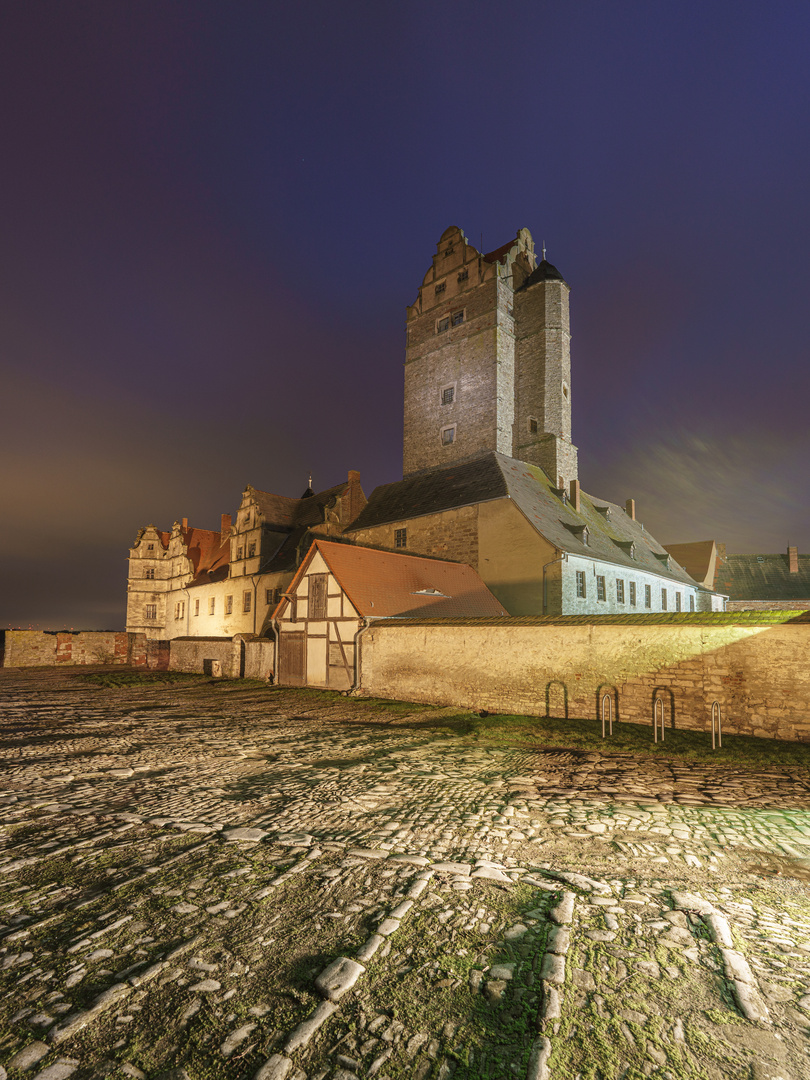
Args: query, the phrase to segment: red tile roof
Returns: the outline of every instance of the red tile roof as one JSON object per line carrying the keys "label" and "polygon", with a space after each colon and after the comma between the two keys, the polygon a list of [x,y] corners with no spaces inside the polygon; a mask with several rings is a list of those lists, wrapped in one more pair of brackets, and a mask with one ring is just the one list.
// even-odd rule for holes
{"label": "red tile roof", "polygon": [[226,576],[229,564],[230,544],[228,537],[223,541],[221,532],[194,528],[181,529],[188,554],[193,566],[195,584],[203,584]]}
{"label": "red tile roof", "polygon": [[484,261],[490,263],[501,262],[512,248],[516,245],[517,241],[516,239],[512,239],[504,245],[490,252],[483,255]]}
{"label": "red tile roof", "polygon": [[410,555],[386,552],[366,547],[316,540],[310,550],[289,590],[293,591],[317,549],[360,615],[372,617],[457,616],[502,616],[508,613],[470,565]]}

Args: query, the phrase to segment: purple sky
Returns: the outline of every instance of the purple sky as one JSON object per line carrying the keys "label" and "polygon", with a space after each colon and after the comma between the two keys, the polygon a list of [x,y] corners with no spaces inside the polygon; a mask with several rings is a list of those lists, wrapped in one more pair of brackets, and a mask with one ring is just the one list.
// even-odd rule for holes
{"label": "purple sky", "polygon": [[366,491],[400,477],[404,317],[445,227],[454,223],[490,251],[527,226],[572,287],[573,433],[584,490],[620,502],[635,496],[639,518],[664,543],[717,538],[736,551],[810,550],[810,316],[810,138],[810,6],[796,2],[515,2],[502,15],[493,3],[228,2],[26,3],[0,7],[0,194],[3,212],[0,305],[0,513],[0,626],[123,628],[127,553],[139,526],[187,517],[198,527],[218,527],[220,512],[234,512],[245,484],[298,496],[311,469],[316,489],[330,486],[359,468]]}

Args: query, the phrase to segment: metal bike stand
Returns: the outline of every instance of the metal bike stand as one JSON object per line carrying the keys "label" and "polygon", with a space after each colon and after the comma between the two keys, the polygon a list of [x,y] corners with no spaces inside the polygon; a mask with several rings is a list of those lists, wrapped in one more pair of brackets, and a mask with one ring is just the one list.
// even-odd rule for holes
{"label": "metal bike stand", "polygon": [[717,746],[722,747],[721,711],[721,707],[719,702],[715,700],[712,705],[711,712],[712,748],[716,749],[715,739],[717,735]]}
{"label": "metal bike stand", "polygon": [[658,742],[659,712],[660,705],[660,721],[661,741],[664,742],[664,720],[665,712],[663,699],[660,697],[656,697],[654,703],[653,719],[654,733],[654,741]]}

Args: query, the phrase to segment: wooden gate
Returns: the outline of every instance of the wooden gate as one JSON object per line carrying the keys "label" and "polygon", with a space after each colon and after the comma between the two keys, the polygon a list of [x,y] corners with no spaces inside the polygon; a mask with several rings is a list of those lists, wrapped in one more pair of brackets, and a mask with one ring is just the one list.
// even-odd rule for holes
{"label": "wooden gate", "polygon": [[305,686],[306,676],[306,667],[305,660],[306,640],[304,632],[281,632],[279,636],[279,667],[278,680],[281,685]]}

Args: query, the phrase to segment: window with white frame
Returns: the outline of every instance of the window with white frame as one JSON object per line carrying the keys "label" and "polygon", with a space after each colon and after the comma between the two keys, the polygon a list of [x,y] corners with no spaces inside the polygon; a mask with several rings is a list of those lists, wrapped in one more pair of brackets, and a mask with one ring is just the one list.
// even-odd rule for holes
{"label": "window with white frame", "polygon": [[251,611],[251,607],[252,595],[250,591],[244,591],[243,596],[243,612],[247,613]]}
{"label": "window with white frame", "polygon": [[651,587],[648,583],[645,587],[645,608],[651,609],[652,605],[652,592]]}
{"label": "window with white frame", "polygon": [[629,600],[630,606],[635,607],[636,605],[636,584],[633,580],[629,584]]}
{"label": "window with white frame", "polygon": [[209,612],[208,610],[209,615],[214,615],[215,611],[216,597],[210,597],[209,600]]}
{"label": "window with white frame", "polygon": [[577,598],[586,598],[586,576],[584,571],[576,571],[576,576]]}
{"label": "window with white frame", "polygon": [[617,603],[623,604],[625,600],[625,583],[623,579],[616,579],[616,595]]}
{"label": "window with white frame", "polygon": [[225,614],[229,615],[233,613],[233,597],[234,596],[230,595],[225,597]]}
{"label": "window with white frame", "polygon": [[666,612],[668,605],[667,590],[664,588],[662,588],[661,593],[661,610]]}
{"label": "window with white frame", "polygon": [[145,618],[148,620],[157,619],[157,604],[145,604]]}
{"label": "window with white frame", "polygon": [[597,575],[596,579],[597,591],[597,601],[606,601],[606,596],[605,577],[601,575]]}

